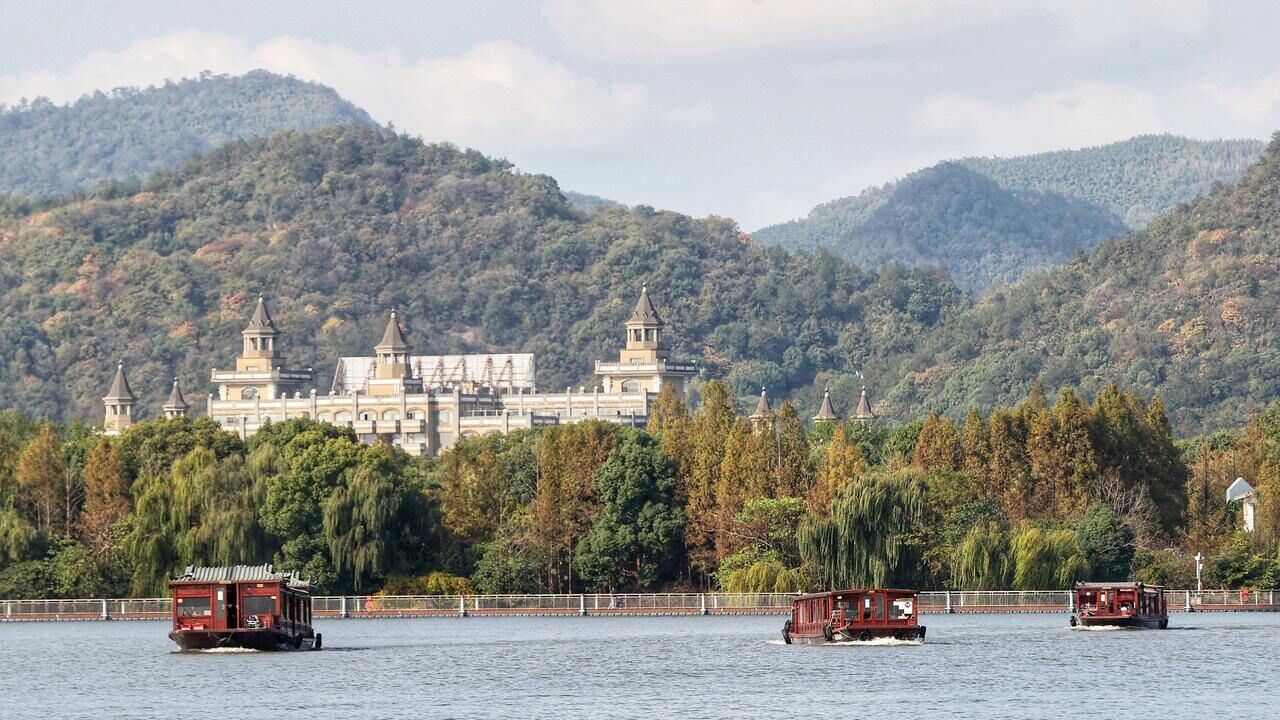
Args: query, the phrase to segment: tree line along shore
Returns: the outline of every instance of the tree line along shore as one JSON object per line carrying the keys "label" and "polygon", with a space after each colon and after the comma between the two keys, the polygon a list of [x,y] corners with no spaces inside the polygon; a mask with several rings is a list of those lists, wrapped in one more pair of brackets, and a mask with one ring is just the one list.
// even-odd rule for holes
{"label": "tree line along shore", "polygon": [[[182,566],[271,562],[309,577],[324,594],[545,593],[716,589],[731,592],[786,592],[839,586],[902,586],[926,589],[1061,589],[1078,580],[1134,579],[1177,587],[1195,587],[1194,554],[1206,556],[1205,587],[1264,588],[1280,585],[1280,406],[1274,406],[1237,431],[1175,441],[1161,399],[1148,402],[1110,386],[1089,404],[1069,388],[1049,399],[1038,386],[1018,405],[969,415],[959,424],[935,415],[905,425],[804,421],[787,402],[764,418],[739,418],[729,388],[716,380],[703,386],[696,410],[670,391],[658,395],[647,429],[588,422],[462,440],[439,457],[410,457],[389,446],[363,446],[347,428],[306,420],[276,422],[245,441],[205,418],[154,420],[135,424],[118,437],[104,437],[83,423],[58,425],[9,411],[0,413],[0,598],[156,596]],[[1239,475],[1258,488],[1256,531],[1246,533],[1224,490]]]}

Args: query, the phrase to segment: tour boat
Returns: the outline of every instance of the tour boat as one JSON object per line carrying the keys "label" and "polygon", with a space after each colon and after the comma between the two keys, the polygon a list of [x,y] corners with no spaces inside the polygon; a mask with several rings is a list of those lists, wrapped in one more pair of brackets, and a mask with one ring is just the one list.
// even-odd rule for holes
{"label": "tour boat", "polygon": [[1140,582],[1118,583],[1077,583],[1074,589],[1074,603],[1075,613],[1071,618],[1071,626],[1094,627],[1119,627],[1165,629],[1168,625],[1168,613],[1163,587],[1147,585]]}
{"label": "tour boat", "polygon": [[304,648],[321,649],[321,634],[313,632],[310,584],[291,573],[274,571],[270,564],[258,566],[206,567],[187,566],[184,574],[171,580],[173,630],[168,636],[183,650],[226,648],[246,648],[260,650],[295,649]]}
{"label": "tour boat", "polygon": [[804,595],[794,600],[791,618],[785,622],[782,633],[785,643],[819,644],[843,641],[865,641],[882,638],[892,638],[902,640],[925,639],[926,628],[918,623],[918,600],[916,591],[895,589],[849,589]]}

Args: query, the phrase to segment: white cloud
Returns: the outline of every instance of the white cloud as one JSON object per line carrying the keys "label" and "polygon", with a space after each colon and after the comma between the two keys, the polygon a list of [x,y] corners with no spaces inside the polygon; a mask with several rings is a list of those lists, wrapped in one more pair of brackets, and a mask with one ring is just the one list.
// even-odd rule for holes
{"label": "white cloud", "polygon": [[947,47],[958,32],[974,30],[999,35],[1002,21],[1020,19],[1049,32],[1058,42],[1077,47],[1103,47],[1131,38],[1152,42],[1161,34],[1187,35],[1203,29],[1209,14],[1208,0],[968,0],[964,3],[930,0],[630,0],[544,0],[543,16],[567,42],[583,52],[616,61],[646,63],[680,62],[746,54],[757,51],[787,48],[801,50],[825,47],[842,49],[893,48],[916,45],[923,39],[933,39],[936,50]]}
{"label": "white cloud", "polygon": [[1095,82],[1078,82],[1065,89],[1038,93],[1024,99],[1001,101],[955,94],[943,94],[930,97],[911,113],[915,132],[932,137],[943,136],[958,143],[968,153],[1011,155],[1066,148],[1075,148],[1125,139],[1138,134],[1165,131],[1165,127],[1152,94],[1121,84]]}
{"label": "white cloud", "polygon": [[1232,118],[1245,126],[1250,132],[1261,135],[1271,133],[1280,122],[1277,112],[1280,108],[1280,72],[1275,72],[1262,77],[1251,83],[1233,85],[1206,83],[1199,84],[1195,89]]}
{"label": "white cloud", "polygon": [[254,46],[226,35],[188,32],[137,41],[118,51],[95,51],[64,71],[0,75],[0,103],[43,95],[62,103],[94,90],[133,85],[144,86],[195,75],[205,70],[234,74],[261,68],[327,84],[378,119],[433,141],[445,140],[495,153],[523,150],[595,147],[627,134],[645,120],[649,110],[646,88],[631,82],[598,83],[526,47],[506,41],[486,42],[453,57],[412,59],[393,52],[367,53],[345,47],[281,35]]}

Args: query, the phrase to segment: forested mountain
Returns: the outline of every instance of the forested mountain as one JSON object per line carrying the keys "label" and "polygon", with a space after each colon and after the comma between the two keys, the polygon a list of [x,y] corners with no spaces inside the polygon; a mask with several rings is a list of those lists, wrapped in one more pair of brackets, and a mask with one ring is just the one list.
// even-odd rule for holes
{"label": "forested mountain", "polygon": [[564,191],[563,193],[568,203],[573,207],[589,214],[597,212],[604,209],[625,208],[624,204],[598,196],[570,191]]}
{"label": "forested mountain", "polygon": [[284,129],[306,131],[341,123],[374,123],[367,114],[324,86],[257,70],[242,76],[209,75],[144,89],[119,88],[107,94],[98,91],[63,107],[41,98],[0,110],[0,195],[58,195],[86,189],[102,181],[144,176],[154,171],[177,166],[193,153],[205,152],[230,140],[269,135]]}
{"label": "forested mountain", "polygon": [[1184,433],[1242,425],[1280,395],[1280,331],[1274,311],[1280,304],[1280,138],[1277,134],[1259,161],[1234,186],[1224,186],[1155,220],[1144,230],[1105,242],[1086,257],[992,294],[925,342],[920,355],[902,371],[889,403],[903,411],[923,405],[959,413],[971,405],[987,406],[1025,394],[1031,380],[1038,377],[1050,388],[1073,385],[1090,394],[1112,381],[1145,395],[1163,395],[1173,424]]}
{"label": "forested mountain", "polygon": [[213,366],[229,367],[257,293],[267,294],[291,364],[314,367],[323,378],[341,354],[368,353],[381,334],[387,308],[400,308],[412,343],[423,353],[500,350],[536,352],[542,388],[592,383],[593,360],[614,357],[623,339],[622,324],[643,281],[649,283],[680,357],[697,359],[708,377],[727,375],[739,395],[755,394],[763,383],[778,394],[804,387],[813,397],[833,373],[844,373],[844,393],[855,393],[852,371],[870,363],[889,369],[922,335],[969,304],[963,293],[938,272],[890,266],[870,273],[823,255],[812,257],[754,245],[728,219],[697,219],[644,207],[607,209],[588,216],[570,207],[552,178],[515,172],[502,161],[364,126],[345,124],[310,133],[284,132],[267,139],[235,141],[139,184],[108,184],[85,196],[39,203],[13,201],[0,208],[0,406],[58,418],[100,419],[102,396],[117,357],[125,359],[144,414],[155,413],[176,374],[198,399]]}
{"label": "forested mountain", "polygon": [[1258,140],[1226,140],[1204,141],[1165,134],[1139,136],[1120,142],[1077,150],[1064,150],[1011,158],[977,157],[956,161],[1010,189],[1058,193],[1107,207],[1133,229],[1141,229],[1156,215],[1206,192],[1216,183],[1233,183],[1262,154],[1265,143]]}
{"label": "forested mountain", "polygon": [[1053,193],[1006,190],[993,181],[956,163],[944,163],[912,174],[898,182],[817,207],[805,219],[767,228],[752,235],[760,243],[807,250],[825,248],[863,267],[876,267],[892,261],[914,266],[941,264],[947,266],[959,286],[978,291],[993,283],[1014,281],[1027,270],[1063,262],[1079,247],[1086,247],[1126,229],[1119,219],[1102,207]]}
{"label": "forested mountain", "polygon": [[1099,147],[1010,158],[968,158],[931,167],[879,188],[818,206],[806,218],[765,228],[752,235],[758,242],[792,248],[823,248],[865,267],[888,261],[945,265],[960,285],[979,292],[992,284],[1014,281],[1028,271],[1065,262],[1077,248],[1086,249],[1126,228],[1139,229],[1155,215],[1206,191],[1216,182],[1234,182],[1261,153],[1263,142],[1249,140],[1201,141],[1166,135],[1149,135]]}

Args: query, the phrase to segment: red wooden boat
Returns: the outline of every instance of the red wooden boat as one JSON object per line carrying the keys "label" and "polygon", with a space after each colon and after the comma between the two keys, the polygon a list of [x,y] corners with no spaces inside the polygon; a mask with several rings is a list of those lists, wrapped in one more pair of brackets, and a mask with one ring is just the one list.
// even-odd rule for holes
{"label": "red wooden boat", "polygon": [[851,589],[803,595],[793,602],[792,616],[784,624],[782,633],[785,643],[819,644],[842,641],[866,641],[878,638],[892,638],[902,640],[925,639],[926,628],[918,624],[918,600],[916,591],[895,589]]}
{"label": "red wooden boat", "polygon": [[1139,582],[1119,583],[1077,583],[1074,589],[1074,601],[1075,613],[1071,619],[1071,626],[1096,627],[1120,627],[1164,629],[1168,627],[1168,613],[1163,587],[1147,585]]}
{"label": "red wooden boat", "polygon": [[278,573],[268,564],[259,566],[208,567],[189,566],[183,575],[171,580],[173,630],[168,636],[183,650],[231,647],[264,650],[312,648],[321,648],[321,635],[313,631],[310,585],[291,573]]}

